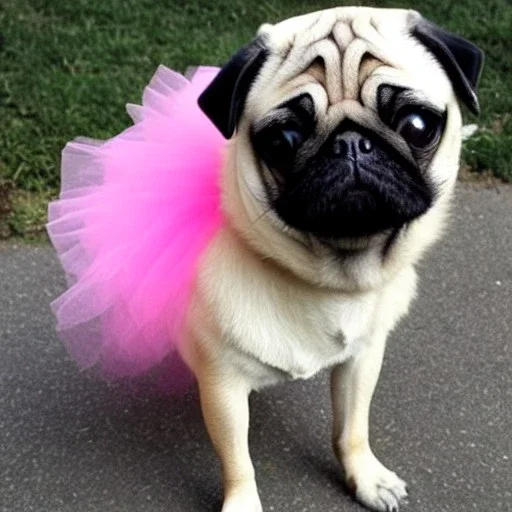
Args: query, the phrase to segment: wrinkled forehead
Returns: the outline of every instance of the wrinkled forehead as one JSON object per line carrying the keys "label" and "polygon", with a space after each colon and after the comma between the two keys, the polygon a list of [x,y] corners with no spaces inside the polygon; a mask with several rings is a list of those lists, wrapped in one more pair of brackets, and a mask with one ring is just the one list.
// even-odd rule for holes
{"label": "wrinkled forehead", "polygon": [[318,108],[327,110],[347,101],[361,100],[365,106],[374,107],[378,86],[383,83],[410,88],[434,106],[444,110],[450,96],[451,86],[440,66],[421,44],[410,35],[410,24],[418,14],[413,11],[394,9],[350,8],[331,9],[289,19],[275,25],[263,25],[258,34],[264,41],[269,50],[269,56],[249,95],[257,95],[257,100],[247,102],[256,109],[255,115],[261,115],[291,97],[306,92],[312,95]]}

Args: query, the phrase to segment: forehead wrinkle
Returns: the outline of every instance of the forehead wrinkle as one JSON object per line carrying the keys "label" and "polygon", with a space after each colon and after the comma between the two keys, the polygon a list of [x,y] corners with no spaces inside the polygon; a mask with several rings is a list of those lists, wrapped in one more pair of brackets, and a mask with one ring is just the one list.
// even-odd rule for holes
{"label": "forehead wrinkle", "polygon": [[342,98],[341,90],[341,60],[337,46],[330,38],[334,22],[324,16],[323,23],[321,17],[315,20],[309,29],[298,35],[293,43],[293,46],[285,57],[276,74],[275,78],[277,82],[283,84],[292,79],[307,69],[317,57],[321,56],[324,60],[327,69],[330,69],[330,73],[327,73],[326,80],[327,87],[330,95],[337,100]]}
{"label": "forehead wrinkle", "polygon": [[344,95],[345,99],[355,99],[358,97],[359,89],[359,71],[362,58],[365,53],[369,53],[369,46],[366,41],[359,39],[355,39],[349,44],[344,53],[343,58],[343,81]]}
{"label": "forehead wrinkle", "polygon": [[345,51],[344,50],[354,38],[354,34],[349,24],[345,22],[341,21],[336,23],[332,31],[332,35],[341,50]]}
{"label": "forehead wrinkle", "polygon": [[309,46],[319,41],[328,37],[331,33],[336,22],[336,20],[329,16],[325,12],[321,12],[317,18],[313,22],[308,29],[305,30],[297,35],[295,42],[299,47],[304,47]]}
{"label": "forehead wrinkle", "polygon": [[399,25],[394,33],[387,33],[384,29],[369,11],[350,19],[347,11],[331,11],[316,12],[311,21],[290,36],[286,54],[282,54],[282,60],[271,80],[278,87],[282,87],[308,69],[317,57],[321,57],[325,64],[325,78],[324,83],[330,103],[334,104],[344,99],[356,99],[360,97],[361,84],[375,70],[366,68],[366,75],[362,76],[361,62],[364,55],[368,53],[384,64],[396,66],[397,42],[404,38]]}
{"label": "forehead wrinkle", "polygon": [[295,45],[280,65],[274,74],[272,82],[276,83],[279,86],[284,85],[294,79],[308,68],[311,62],[306,62],[305,56],[306,57],[311,45],[306,47]]}
{"label": "forehead wrinkle", "polygon": [[358,94],[361,95],[361,91],[362,87],[366,81],[377,69],[383,65],[381,61],[371,56],[365,59],[364,55],[361,61],[358,75],[359,89],[360,93]]}
{"label": "forehead wrinkle", "polygon": [[[277,72],[276,78],[280,84],[291,79],[306,69],[317,56],[322,56],[326,62],[327,73],[326,80],[329,95],[334,103],[342,99],[341,55],[349,41],[353,39],[353,32],[341,11],[335,10],[316,12],[313,20],[306,28],[294,34],[286,52],[283,56],[283,61]],[[318,55],[312,55],[311,47],[319,46]]]}
{"label": "forehead wrinkle", "polygon": [[312,46],[326,38],[331,34],[335,20],[333,20],[324,13],[320,13],[307,28],[296,34],[292,42],[292,47],[288,52],[282,64],[283,74],[289,77],[298,67],[301,71],[306,67],[303,62],[304,56]]}
{"label": "forehead wrinkle", "polygon": [[439,110],[446,109],[447,99],[442,91],[434,90],[425,91],[425,85],[424,81],[419,81],[415,75],[405,73],[402,70],[385,66],[381,66],[370,75],[361,86],[361,90],[360,95],[365,106],[370,106],[376,110],[377,88],[383,84],[410,89],[412,97],[417,101],[428,105]]}
{"label": "forehead wrinkle", "polygon": [[[362,60],[365,53],[370,55],[383,66],[399,69],[402,69],[399,48],[396,43],[401,39],[400,28],[393,34],[390,41],[389,34],[382,34],[377,20],[367,16],[354,18],[350,24],[354,38],[347,47],[343,59],[343,83],[345,98],[351,99],[362,98],[364,82],[375,72],[379,65],[375,62],[371,65],[371,69],[362,69]],[[361,75],[366,71],[366,76]]]}
{"label": "forehead wrinkle", "polygon": [[379,31],[377,23],[371,18],[355,18],[352,23],[352,29],[357,37],[367,42],[368,46],[368,51],[379,60],[393,67],[400,67],[401,58],[400,57],[400,49],[391,43],[392,42]]}
{"label": "forehead wrinkle", "polygon": [[304,73],[291,82],[286,87],[282,89],[282,93],[274,108],[281,103],[305,93],[311,94],[315,107],[315,116],[318,117],[318,114],[325,114],[328,107],[328,99],[326,93],[325,87],[316,81],[315,77],[307,73]]}
{"label": "forehead wrinkle", "polygon": [[[323,84],[325,86],[330,103],[335,104],[342,100],[344,95],[343,84],[343,67],[342,63],[344,47],[340,45],[340,30],[337,31],[337,40],[333,32],[334,28],[333,26],[331,32],[323,31],[321,35],[325,37],[319,39],[319,33],[313,38],[309,37],[305,39],[300,37],[297,38],[293,47],[283,59],[273,79],[275,83],[284,85],[294,79],[302,73],[307,72],[317,58],[321,57],[323,61],[325,70]],[[343,40],[347,40],[346,33]],[[348,25],[342,24],[348,29]]]}
{"label": "forehead wrinkle", "polygon": [[331,39],[324,39],[311,48],[306,60],[313,62],[319,57],[323,58],[324,68],[325,86],[330,103],[334,104],[342,100],[343,96],[342,83],[342,74],[341,69],[342,67],[340,50],[337,44]]}
{"label": "forehead wrinkle", "polygon": [[323,86],[326,91],[326,84],[325,69],[320,63],[314,62],[306,70],[303,76],[308,76],[313,78],[315,82]]}

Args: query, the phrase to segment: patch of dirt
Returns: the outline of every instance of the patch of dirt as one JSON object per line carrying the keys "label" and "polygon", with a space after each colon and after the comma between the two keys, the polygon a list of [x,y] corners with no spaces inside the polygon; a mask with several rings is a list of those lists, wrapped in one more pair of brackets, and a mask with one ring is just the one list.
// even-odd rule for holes
{"label": "patch of dirt", "polygon": [[12,202],[11,198],[12,188],[10,184],[4,183],[0,183],[0,239],[4,239],[8,238],[11,234],[11,230],[9,226],[8,217],[12,210]]}
{"label": "patch of dirt", "polygon": [[511,114],[505,114],[501,116],[498,116],[492,123],[490,129],[493,133],[497,135],[501,135],[503,133],[505,126],[509,121],[512,116]]}
{"label": "patch of dirt", "polygon": [[482,186],[486,188],[494,188],[500,185],[508,184],[507,182],[493,175],[493,173],[489,170],[482,172],[477,172],[473,171],[470,167],[466,165],[462,165],[459,171],[458,181],[462,183],[467,183]]}

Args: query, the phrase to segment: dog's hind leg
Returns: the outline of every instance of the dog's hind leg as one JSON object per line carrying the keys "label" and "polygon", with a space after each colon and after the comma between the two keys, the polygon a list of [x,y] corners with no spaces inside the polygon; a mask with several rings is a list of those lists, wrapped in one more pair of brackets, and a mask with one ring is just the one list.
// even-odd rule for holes
{"label": "dog's hind leg", "polygon": [[256,485],[253,465],[250,457],[248,444],[249,412],[248,396],[250,389],[246,382],[238,375],[230,373],[224,368],[219,368],[209,365],[203,367],[197,376],[199,385],[201,404],[204,420],[209,434],[215,449],[221,461],[224,485],[224,504],[221,512],[261,512],[262,508]]}
{"label": "dog's hind leg", "polygon": [[399,505],[407,496],[406,485],[396,474],[386,468],[374,455],[369,445],[369,417],[371,400],[380,372],[385,346],[385,336],[376,337],[364,345],[356,355],[345,363],[334,368],[331,377],[331,388],[334,424],[333,433],[333,447],[336,455],[343,467],[347,486],[359,501],[371,509],[384,512],[398,512]]}

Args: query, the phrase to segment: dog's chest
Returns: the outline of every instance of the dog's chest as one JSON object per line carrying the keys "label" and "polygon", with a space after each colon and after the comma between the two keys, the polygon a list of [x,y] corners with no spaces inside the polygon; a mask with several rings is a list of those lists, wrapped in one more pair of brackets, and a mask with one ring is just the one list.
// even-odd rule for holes
{"label": "dog's chest", "polygon": [[[232,349],[230,356],[236,363],[242,366],[245,373],[252,374],[261,385],[284,379],[308,378],[324,368],[344,361],[357,351],[360,345],[369,339],[372,313],[374,307],[370,298],[363,300],[348,300],[312,293],[297,293],[293,297],[289,290],[273,290],[268,294],[264,293],[252,304],[242,299],[238,304],[238,311],[233,313],[239,320],[232,325],[227,337],[228,342]],[[268,307],[256,307],[266,302]]]}
{"label": "dog's chest", "polygon": [[202,293],[210,313],[209,317],[216,324],[215,331],[220,333],[220,343],[223,356],[227,358],[245,374],[252,375],[255,385],[262,385],[284,379],[307,378],[324,368],[343,361],[350,357],[371,335],[379,299],[376,293],[342,295],[337,292],[315,288],[291,276],[287,273],[238,251],[230,251],[228,257],[210,259],[202,280]]}

